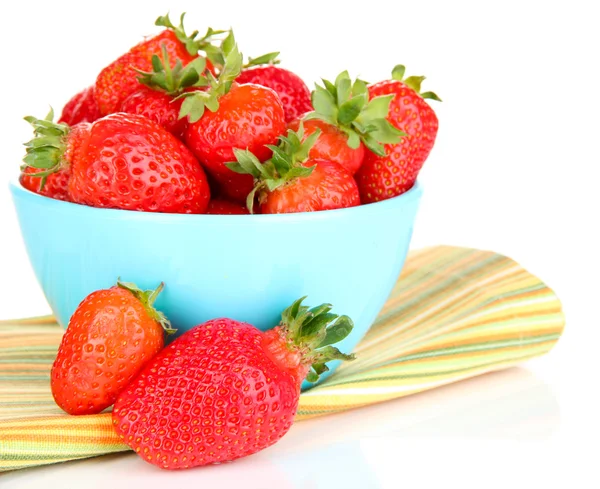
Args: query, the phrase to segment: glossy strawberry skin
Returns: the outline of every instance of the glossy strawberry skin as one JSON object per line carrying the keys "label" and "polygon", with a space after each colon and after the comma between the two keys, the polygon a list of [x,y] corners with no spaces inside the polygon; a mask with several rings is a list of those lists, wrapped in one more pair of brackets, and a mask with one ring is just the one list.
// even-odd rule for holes
{"label": "glossy strawberry skin", "polygon": [[69,125],[74,125],[81,122],[92,122],[101,117],[100,111],[94,95],[94,88],[91,86],[78,93],[70,99],[64,107],[60,118],[57,122],[61,123],[65,123]]}
{"label": "glossy strawberry skin", "polygon": [[208,205],[210,193],[205,173],[198,162],[184,144],[157,124],[139,115],[116,113],[98,120],[88,126],[85,131],[70,135],[69,142],[72,149],[64,156],[71,168],[71,177],[69,183],[69,194],[74,202],[91,206],[153,212],[186,213],[203,213]]}
{"label": "glossy strawberry skin", "polygon": [[315,166],[311,175],[301,178],[297,178],[281,187],[267,194],[266,200],[261,204],[260,209],[263,214],[306,212],[320,211],[350,207],[360,205],[360,199],[357,186],[352,176],[347,170],[337,163],[326,160],[314,160],[310,159],[302,164],[307,167]]}
{"label": "glossy strawberry skin", "polygon": [[310,91],[302,79],[294,73],[277,66],[271,65],[254,67],[243,70],[237,80],[238,83],[251,83],[261,85],[273,89],[281,99],[285,113],[286,123],[298,118],[305,113],[313,110],[311,102]]}
{"label": "glossy strawberry skin", "polygon": [[399,144],[385,146],[386,156],[381,157],[367,150],[362,166],[355,176],[360,192],[363,204],[387,199],[404,193],[413,186],[420,171],[434,144],[438,128],[438,120],[433,110],[420,95],[400,81],[391,80],[380,82],[369,87],[370,98],[390,94],[394,95],[387,118],[394,126],[407,134]]}
{"label": "glossy strawberry skin", "polygon": [[96,80],[94,92],[101,114],[106,115],[116,112],[127,97],[134,92],[138,90],[141,85],[137,78],[139,74],[133,68],[148,72],[152,71],[152,55],[162,55],[161,50],[164,44],[170,61],[171,68],[175,66],[178,59],[184,66],[197,57],[189,54],[184,44],[178,40],[173,30],[168,29],[136,45],[101,71]]}
{"label": "glossy strawberry skin", "polygon": [[115,404],[112,416],[116,431],[123,440],[148,462],[166,469],[179,469],[233,460],[259,451],[277,442],[291,427],[299,400],[301,375],[306,375],[307,367],[292,368],[273,355],[272,339],[250,325],[229,319],[215,319],[193,328],[169,345],[152,360],[120,395]]}
{"label": "glossy strawberry skin", "polygon": [[58,405],[69,414],[96,414],[113,404],[118,395],[141,369],[164,346],[163,331],[161,325],[150,317],[141,302],[129,291],[115,286],[109,289],[94,292],[85,298],[72,316],[67,329],[62,339],[57,356],[51,371],[51,387],[54,398]]}
{"label": "glossy strawberry skin", "polygon": [[248,209],[242,205],[238,203],[222,199],[212,199],[209,203],[208,207],[205,213],[207,214],[220,215],[244,215],[249,214]]}
{"label": "glossy strawberry skin", "polygon": [[224,164],[235,160],[234,148],[250,150],[262,162],[272,155],[266,144],[276,144],[278,137],[286,131],[283,108],[280,100],[276,93],[270,89],[253,84],[233,85],[230,91],[219,99],[219,108],[215,113],[207,110],[197,122],[190,124],[186,133],[186,141],[188,146],[209,172],[231,172]]}
{"label": "glossy strawberry skin", "polygon": [[20,176],[20,182],[22,186],[31,191],[50,198],[67,201],[71,201],[68,192],[68,185],[70,173],[67,169],[61,170],[56,173],[51,174],[47,176],[46,182],[42,190],[40,190],[41,178],[31,176],[29,175],[45,171],[42,169],[36,169],[28,166]]}
{"label": "glossy strawberry skin", "polygon": [[[322,159],[335,162],[346,168],[353,176],[362,164],[365,154],[365,145],[361,142],[357,149],[350,148],[347,143],[348,139],[347,135],[336,127],[316,118],[311,120],[303,121],[304,133],[303,141],[316,131],[314,130],[320,129],[321,133],[314,145],[310,150],[309,157],[313,159]],[[289,127],[295,131],[299,128],[300,120],[290,122]]]}
{"label": "glossy strawberry skin", "polygon": [[141,115],[155,122],[177,137],[182,138],[187,126],[187,118],[179,118],[179,115],[182,99],[176,100],[166,93],[146,87],[141,87],[125,99],[121,105],[119,110],[122,112]]}

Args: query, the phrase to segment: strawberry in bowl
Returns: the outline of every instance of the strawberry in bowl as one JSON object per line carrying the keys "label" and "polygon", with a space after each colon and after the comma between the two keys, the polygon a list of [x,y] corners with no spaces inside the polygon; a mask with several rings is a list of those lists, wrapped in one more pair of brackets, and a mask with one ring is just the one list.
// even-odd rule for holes
{"label": "strawberry in bowl", "polygon": [[[298,76],[273,65],[272,54],[245,64],[231,31],[208,31],[204,38],[173,25],[167,16],[157,22],[163,29],[102,69],[94,85],[69,101],[59,122],[29,117],[35,135],[26,145],[24,165],[10,186],[27,252],[37,278],[58,321],[65,327],[82,300],[96,290],[109,289],[120,275],[146,290],[163,281],[169,285],[155,301],[182,336],[195,326],[225,315],[232,320],[253,324],[263,332],[277,325],[282,310],[299,297],[308,296],[315,302],[332,302],[354,320],[355,328],[338,346],[350,353],[376,318],[398,277],[407,254],[422,190],[416,177],[435,141],[438,120],[426,100],[436,97],[420,90],[421,77],[405,77],[401,67],[394,69],[394,79],[369,85],[342,72],[333,82],[325,81],[310,95]],[[249,66],[263,60],[267,66]]]}

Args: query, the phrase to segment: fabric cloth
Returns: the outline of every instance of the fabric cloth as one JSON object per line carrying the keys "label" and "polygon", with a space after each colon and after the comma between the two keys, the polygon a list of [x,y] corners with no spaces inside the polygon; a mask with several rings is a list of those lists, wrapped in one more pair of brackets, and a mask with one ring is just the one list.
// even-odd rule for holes
{"label": "fabric cloth", "polygon": [[[546,285],[509,258],[487,251],[445,246],[438,246],[411,252],[398,282],[378,318],[356,349],[357,360],[344,364],[326,381],[301,395],[296,421],[338,412],[408,395],[485,373],[509,367],[548,352],[557,341],[565,325],[560,301]],[[68,416],[55,405],[50,391],[49,374],[63,331],[51,316],[0,322],[0,472],[130,450],[113,431],[110,413],[85,416]]]}

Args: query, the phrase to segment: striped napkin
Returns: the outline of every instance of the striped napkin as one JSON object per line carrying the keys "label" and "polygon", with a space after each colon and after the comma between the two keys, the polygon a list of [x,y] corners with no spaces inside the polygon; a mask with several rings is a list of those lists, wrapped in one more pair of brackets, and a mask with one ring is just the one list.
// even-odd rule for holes
{"label": "striped napkin", "polygon": [[[296,421],[334,413],[411,394],[488,372],[509,367],[549,351],[559,338],[565,324],[560,302],[548,287],[509,258],[491,252],[447,246],[439,246],[411,252],[399,280],[382,312],[356,350],[357,360],[343,365],[322,384],[302,394]],[[49,388],[49,373],[63,331],[51,317],[0,322],[0,472],[129,450],[113,431],[110,413],[86,416],[68,416],[55,405]]]}

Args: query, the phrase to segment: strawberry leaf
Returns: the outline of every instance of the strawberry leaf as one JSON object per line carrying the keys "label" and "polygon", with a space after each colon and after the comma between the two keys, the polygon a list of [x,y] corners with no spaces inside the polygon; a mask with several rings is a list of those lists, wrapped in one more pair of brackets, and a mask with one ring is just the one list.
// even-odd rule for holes
{"label": "strawberry leaf", "polygon": [[[357,149],[362,141],[369,149],[380,155],[383,150],[383,144],[393,139],[393,143],[399,143],[401,134],[388,131],[382,133],[381,128],[386,121],[389,111],[389,106],[393,96],[377,97],[370,100],[367,85],[363,80],[357,79],[353,82],[346,70],[337,76],[334,84],[323,79],[324,87],[317,84],[311,96],[312,103],[315,110],[304,117],[305,120],[320,119],[335,126],[348,136],[347,143],[350,148]],[[386,136],[385,141],[378,139],[380,135]]]}
{"label": "strawberry leaf", "polygon": [[[255,181],[254,191],[253,195],[258,196],[259,201],[263,201],[268,193],[293,180],[309,176],[314,170],[314,166],[310,167],[304,166],[310,150],[322,132],[318,129],[302,142],[304,131],[303,123],[297,131],[288,130],[287,134],[278,138],[280,143],[276,146],[271,145],[267,146],[273,151],[273,156],[262,164],[250,151],[235,149],[236,162],[226,164],[226,166],[236,173],[253,175]],[[254,198],[248,201],[248,209],[252,213],[254,206]]]}
{"label": "strawberry leaf", "polygon": [[435,93],[430,91],[421,93],[421,86],[422,82],[427,78],[423,76],[412,76],[404,79],[405,71],[405,67],[402,65],[398,65],[393,68],[392,73],[392,79],[394,80],[403,82],[407,86],[415,91],[424,99],[429,99],[439,101],[443,101]]}
{"label": "strawberry leaf", "polygon": [[206,104],[206,101],[200,92],[192,96],[186,97],[182,103],[180,110],[180,118],[187,116],[190,122],[193,123],[199,120],[203,116]]}
{"label": "strawberry leaf", "polygon": [[247,68],[253,66],[263,65],[268,64],[275,65],[273,64],[278,64],[281,62],[277,58],[281,52],[272,52],[259,56],[255,58],[249,58],[247,63],[242,67]]}
{"label": "strawberry leaf", "polygon": [[395,95],[391,94],[389,95],[379,96],[374,98],[369,101],[366,107],[361,115],[361,120],[370,120],[385,119],[389,112],[389,106]]}
{"label": "strawberry leaf", "polygon": [[66,140],[71,128],[67,124],[53,122],[54,112],[51,108],[45,119],[40,119],[30,116],[23,118],[34,128],[34,138],[24,144],[26,148],[26,154],[23,159],[24,164],[22,168],[23,172],[28,167],[44,170],[46,171],[31,173],[31,177],[41,178],[40,189],[41,191],[45,184],[47,176],[62,169],[66,163],[63,159],[64,154],[66,150]]}
{"label": "strawberry leaf", "polygon": [[206,64],[206,60],[200,57],[195,59],[183,67],[179,59],[171,69],[168,53],[165,45],[163,43],[162,48],[162,58],[157,55],[152,56],[152,60],[153,72],[145,72],[134,68],[139,74],[138,80],[143,84],[153,89],[165,92],[174,97],[181,95],[187,88],[194,87],[201,87],[207,85],[207,81],[202,75],[205,70]]}
{"label": "strawberry leaf", "polygon": [[343,353],[338,349],[331,345],[347,337],[353,329],[353,321],[347,316],[339,316],[331,312],[332,304],[324,304],[310,309],[302,304],[304,297],[294,302],[290,307],[283,311],[280,326],[284,334],[291,343],[301,348],[303,352],[303,360],[311,363],[311,370],[306,377],[309,382],[316,382],[321,374],[328,370],[326,363],[331,360],[353,360],[356,356]]}
{"label": "strawberry leaf", "polygon": [[164,27],[173,31],[179,41],[183,43],[190,55],[195,56],[201,51],[207,54],[215,47],[212,43],[218,41],[221,35],[229,32],[229,30],[215,30],[209,27],[205,35],[201,38],[197,38],[199,33],[197,30],[188,35],[185,31],[184,24],[185,12],[180,15],[180,24],[176,27],[170,19],[168,12],[165,16],[160,16],[155,20],[155,25]]}
{"label": "strawberry leaf", "polygon": [[430,91],[428,91],[420,94],[423,99],[428,99],[435,100],[440,102],[442,101],[434,92]]}
{"label": "strawberry leaf", "polygon": [[318,346],[321,347],[327,346],[338,342],[343,340],[349,335],[353,328],[353,323],[348,316],[340,316],[334,323],[327,328],[326,333],[321,342]]}
{"label": "strawberry leaf", "polygon": [[392,79],[395,80],[402,81],[404,78],[405,70],[406,70],[405,66],[400,64],[395,66],[392,71]]}
{"label": "strawberry leaf", "polygon": [[346,70],[336,77],[335,84],[337,95],[337,101],[338,105],[342,105],[350,99],[352,85],[349,74]]}
{"label": "strawberry leaf", "polygon": [[311,97],[312,104],[317,114],[334,119],[337,119],[337,110],[336,101],[333,95],[327,90],[317,85],[316,90],[312,92]]}
{"label": "strawberry leaf", "polygon": [[339,108],[338,115],[338,119],[339,123],[345,126],[349,124],[354,120],[355,120],[362,110],[365,104],[364,97],[360,96],[344,102]]}
{"label": "strawberry leaf", "polygon": [[173,329],[170,322],[163,313],[154,308],[154,303],[159,294],[164,289],[164,282],[161,282],[157,288],[153,290],[148,290],[144,291],[138,288],[135,284],[128,282],[122,282],[119,277],[117,281],[118,287],[128,291],[141,302],[148,315],[160,324],[166,334],[174,334],[177,330]]}

